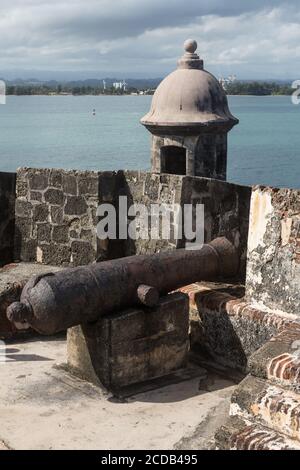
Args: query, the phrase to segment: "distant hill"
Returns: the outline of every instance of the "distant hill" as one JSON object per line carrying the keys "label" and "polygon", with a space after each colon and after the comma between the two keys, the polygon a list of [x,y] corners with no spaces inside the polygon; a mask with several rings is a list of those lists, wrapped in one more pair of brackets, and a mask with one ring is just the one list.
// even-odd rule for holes
{"label": "distant hill", "polygon": [[[78,80],[65,81],[51,80],[39,80],[34,78],[24,79],[18,78],[11,80],[5,80],[7,85],[14,86],[31,86],[29,85],[38,86],[46,86],[50,88],[54,88],[60,85],[68,87],[96,87],[103,88],[103,80],[105,81],[107,87],[111,87],[114,82],[119,82],[124,80],[124,78],[119,78],[107,77],[109,78],[98,79],[90,78],[92,79]],[[128,87],[142,90],[148,88],[152,89],[157,87],[160,82],[161,82],[162,78],[148,79],[139,79],[129,78],[125,80],[128,86]]]}
{"label": "distant hill", "polygon": [[[110,95],[131,94],[145,94],[152,95],[162,79],[160,78],[133,78],[125,79],[126,87],[112,85],[116,82],[123,82],[123,78],[108,77],[103,79],[92,78],[80,80],[63,81],[55,80],[39,80],[35,78],[22,79],[22,78],[6,81],[8,95],[54,95],[58,94],[71,95],[98,95],[106,94]],[[275,95],[291,95],[294,91],[291,86],[292,81],[280,80],[273,81],[269,80],[239,80],[231,81],[225,80],[223,86],[228,95],[256,95],[260,96]]]}

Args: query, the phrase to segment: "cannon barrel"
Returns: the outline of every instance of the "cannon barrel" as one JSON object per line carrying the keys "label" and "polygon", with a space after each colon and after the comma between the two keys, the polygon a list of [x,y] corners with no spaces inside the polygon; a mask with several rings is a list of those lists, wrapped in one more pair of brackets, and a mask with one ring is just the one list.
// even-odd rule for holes
{"label": "cannon barrel", "polygon": [[180,287],[202,280],[216,280],[220,275],[227,278],[233,276],[238,272],[239,258],[235,248],[226,238],[218,238],[208,244],[204,244],[200,250],[179,249],[150,255],[137,255],[114,260],[95,263],[87,266],[75,268],[69,268],[54,274],[53,273],[32,277],[25,286],[21,295],[20,302],[15,302],[8,307],[7,314],[9,320],[16,323],[26,323],[41,334],[53,334],[79,324],[96,321],[100,316],[139,304],[153,306],[158,302],[159,296],[175,290]]}

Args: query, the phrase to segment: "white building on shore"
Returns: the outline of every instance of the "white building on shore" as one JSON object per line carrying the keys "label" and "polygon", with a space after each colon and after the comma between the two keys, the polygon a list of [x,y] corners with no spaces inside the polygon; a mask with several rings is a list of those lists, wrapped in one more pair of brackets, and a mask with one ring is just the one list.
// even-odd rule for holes
{"label": "white building on shore", "polygon": [[127,89],[127,84],[125,80],[121,81],[123,82],[115,82],[113,83],[113,87],[115,90],[119,90],[126,91]]}

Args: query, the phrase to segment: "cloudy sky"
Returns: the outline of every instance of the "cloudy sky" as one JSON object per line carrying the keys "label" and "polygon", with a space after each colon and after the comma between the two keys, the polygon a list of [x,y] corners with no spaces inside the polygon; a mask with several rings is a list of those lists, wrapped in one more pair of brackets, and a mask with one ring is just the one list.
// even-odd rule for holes
{"label": "cloudy sky", "polygon": [[42,77],[44,72],[50,79],[65,76],[83,78],[110,76],[128,77],[160,77],[171,71],[182,52],[182,42],[189,37],[198,40],[200,56],[204,59],[206,68],[219,76],[234,73],[240,78],[272,78],[293,79],[300,78],[300,4],[299,0],[161,0],[0,0],[0,76],[33,75]]}

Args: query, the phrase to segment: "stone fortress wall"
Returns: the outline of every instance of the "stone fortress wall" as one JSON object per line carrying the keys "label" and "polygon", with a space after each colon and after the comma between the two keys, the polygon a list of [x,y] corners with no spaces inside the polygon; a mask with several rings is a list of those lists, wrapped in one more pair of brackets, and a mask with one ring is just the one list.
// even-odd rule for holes
{"label": "stone fortress wall", "polygon": [[15,249],[14,253],[15,259],[26,262],[36,262],[45,264],[66,266],[71,265],[82,265],[94,261],[96,257],[97,242],[94,228],[96,219],[96,212],[98,204],[98,180],[97,173],[87,172],[72,172],[46,169],[44,170],[20,169],[17,173],[16,221],[15,240]]}
{"label": "stone fortress wall", "polygon": [[102,203],[110,203],[114,205],[118,216],[118,196],[127,196],[128,204],[141,203],[147,206],[154,203],[179,204],[205,204],[205,237],[207,242],[219,236],[225,236],[232,241],[239,250],[242,258],[245,262],[246,254],[250,197],[251,193],[250,188],[205,178],[151,173],[136,171],[100,172],[71,171],[43,169],[18,169],[16,177],[17,183],[15,215],[15,236],[14,259],[26,262],[35,262],[52,265],[73,266],[83,265],[99,259],[109,259],[133,254],[152,253],[161,250],[183,246],[185,241],[177,243],[174,239],[166,240],[151,240],[150,235],[147,240],[116,240],[102,241],[97,239],[96,228],[98,220],[96,213],[98,205]]}
{"label": "stone fortress wall", "polygon": [[256,187],[252,190],[248,252],[247,275],[246,294],[251,301],[274,310],[300,315],[300,297],[299,293],[300,277],[300,190],[278,189],[262,187]]}
{"label": "stone fortress wall", "polygon": [[2,265],[14,261],[32,262],[60,266],[77,266],[100,260],[181,247],[172,240],[116,240],[102,241],[97,239],[96,228],[98,220],[95,212],[100,203],[113,203],[118,213],[118,196],[127,196],[129,204],[142,203],[148,206],[153,203],[202,203],[205,207],[205,242],[220,236],[226,236],[239,250],[243,262],[239,280],[243,281],[247,270],[246,291],[247,299],[265,307],[299,315],[300,302],[298,290],[300,276],[299,251],[299,190],[294,190],[257,187],[251,188],[208,178],[150,173],[138,171],[96,172],[21,168],[14,174],[0,173],[0,252]]}

